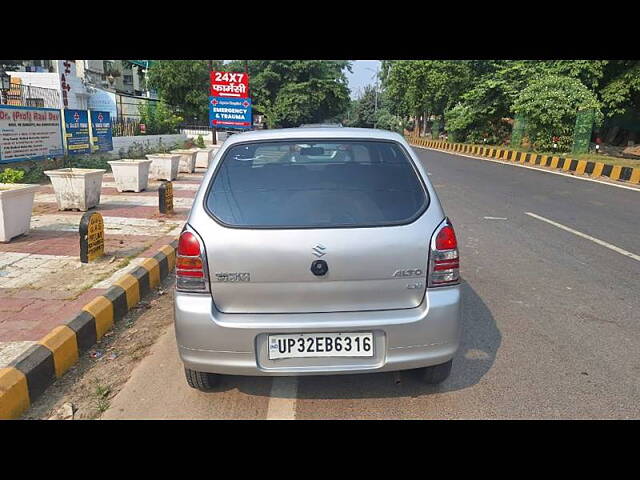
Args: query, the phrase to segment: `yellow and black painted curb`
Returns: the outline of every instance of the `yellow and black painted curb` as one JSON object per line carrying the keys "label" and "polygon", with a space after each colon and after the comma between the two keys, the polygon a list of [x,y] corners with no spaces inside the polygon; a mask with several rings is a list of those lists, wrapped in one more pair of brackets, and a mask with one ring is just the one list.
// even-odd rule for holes
{"label": "yellow and black painted curb", "polygon": [[586,175],[593,178],[607,177],[613,180],[627,182],[631,184],[640,184],[640,167],[626,167],[598,162],[565,158],[559,156],[543,155],[493,147],[488,147],[446,142],[448,141],[432,140],[418,137],[406,136],[407,141],[412,145],[428,148],[462,153],[517,163],[551,168],[582,175]]}
{"label": "yellow and black painted curb", "polygon": [[105,294],[97,297],[89,303],[71,320],[54,328],[47,335],[4,368],[0,368],[0,419],[12,419],[20,417],[48,386],[63,375],[79,359],[79,355],[93,346],[103,335],[147,294],[159,284],[175,267],[176,252],[178,239],[160,249],[157,254],[143,261],[139,267],[118,279]]}

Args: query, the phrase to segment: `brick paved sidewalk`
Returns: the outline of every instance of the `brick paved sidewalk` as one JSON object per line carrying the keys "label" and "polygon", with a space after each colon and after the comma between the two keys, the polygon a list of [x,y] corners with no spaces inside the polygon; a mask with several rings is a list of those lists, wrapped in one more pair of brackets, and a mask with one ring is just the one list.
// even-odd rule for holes
{"label": "brick paved sidewalk", "polygon": [[31,222],[31,230],[28,235],[16,238],[9,243],[0,243],[0,368],[5,366],[56,326],[72,318],[92,299],[104,293],[120,276],[133,270],[145,259],[154,255],[158,248],[173,241],[180,232],[203,176],[204,168],[193,174],[181,174],[174,182],[174,215],[161,215],[158,209],[158,181],[150,181],[147,191],[136,193],[117,193],[112,174],[104,174],[100,205],[93,210],[102,213],[105,226],[105,257],[89,264],[82,264],[79,259],[80,252],[78,226],[84,212],[58,211],[51,185],[42,186],[36,194]]}

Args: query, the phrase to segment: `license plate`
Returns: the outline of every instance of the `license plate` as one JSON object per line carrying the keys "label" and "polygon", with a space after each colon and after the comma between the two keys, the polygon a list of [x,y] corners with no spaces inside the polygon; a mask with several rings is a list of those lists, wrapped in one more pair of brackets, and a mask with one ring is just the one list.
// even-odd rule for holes
{"label": "license plate", "polygon": [[365,333],[318,333],[275,335],[269,335],[268,339],[269,353],[269,359],[317,357],[373,357],[373,334],[369,332]]}

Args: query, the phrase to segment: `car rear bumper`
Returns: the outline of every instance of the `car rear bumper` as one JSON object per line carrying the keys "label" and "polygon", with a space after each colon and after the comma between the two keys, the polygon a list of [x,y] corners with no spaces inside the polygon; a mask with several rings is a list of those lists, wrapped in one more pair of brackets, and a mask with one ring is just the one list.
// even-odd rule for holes
{"label": "car rear bumper", "polygon": [[[179,352],[185,367],[197,371],[235,375],[265,376],[364,373],[378,371],[391,371],[418,368],[445,363],[453,357],[459,345],[461,309],[461,287],[456,286],[428,290],[420,307],[411,309],[380,311],[295,314],[225,314],[217,310],[210,295],[175,293],[175,329]],[[269,360],[267,349],[268,334],[338,332],[359,332],[374,332],[374,358],[309,358]]]}

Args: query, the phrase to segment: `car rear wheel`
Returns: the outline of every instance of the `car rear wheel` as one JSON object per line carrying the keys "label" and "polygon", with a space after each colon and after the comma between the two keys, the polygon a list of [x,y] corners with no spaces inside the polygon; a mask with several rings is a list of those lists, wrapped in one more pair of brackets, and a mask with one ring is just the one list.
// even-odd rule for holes
{"label": "car rear wheel", "polygon": [[420,374],[422,379],[424,383],[431,384],[437,384],[442,382],[447,379],[450,373],[452,366],[453,359],[445,363],[433,366],[422,368]]}
{"label": "car rear wheel", "polygon": [[187,381],[188,385],[193,388],[206,392],[212,390],[217,384],[219,379],[218,375],[209,373],[196,371],[185,368],[185,374]]}

